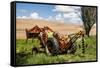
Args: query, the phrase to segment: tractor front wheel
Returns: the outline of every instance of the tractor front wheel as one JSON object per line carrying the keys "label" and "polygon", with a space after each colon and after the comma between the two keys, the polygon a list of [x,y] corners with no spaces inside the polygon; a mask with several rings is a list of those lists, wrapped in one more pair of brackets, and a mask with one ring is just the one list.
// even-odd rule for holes
{"label": "tractor front wheel", "polygon": [[49,38],[46,44],[45,49],[47,54],[50,55],[55,55],[59,54],[59,46],[58,42],[56,38]]}

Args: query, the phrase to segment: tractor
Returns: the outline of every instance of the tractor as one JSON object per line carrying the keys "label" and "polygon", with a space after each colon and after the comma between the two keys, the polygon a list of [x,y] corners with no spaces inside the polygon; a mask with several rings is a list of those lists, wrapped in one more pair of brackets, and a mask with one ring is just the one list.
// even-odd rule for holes
{"label": "tractor", "polygon": [[[43,27],[45,28],[39,28],[36,24],[36,26],[29,30],[26,29],[26,36],[28,41],[28,38],[33,38],[31,39],[37,38],[41,41],[40,42],[41,47],[37,48],[33,47],[32,49],[32,53],[34,53],[35,51],[35,53],[39,51],[41,49],[43,49],[46,53],[48,55],[56,55],[66,53],[66,54],[69,53],[74,54],[76,52],[77,46],[75,43],[78,38],[82,37],[82,41],[84,46],[84,31],[80,31],[76,33],[68,35],[62,35],[57,32],[53,31],[52,29],[47,26]],[[51,35],[51,37],[48,36]]]}

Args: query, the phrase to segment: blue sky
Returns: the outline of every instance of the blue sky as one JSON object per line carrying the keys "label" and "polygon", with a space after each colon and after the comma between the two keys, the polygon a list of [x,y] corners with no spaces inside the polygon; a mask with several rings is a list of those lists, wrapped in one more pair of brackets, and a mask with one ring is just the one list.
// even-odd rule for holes
{"label": "blue sky", "polygon": [[53,13],[51,9],[55,8],[54,7],[53,5],[49,5],[35,4],[29,4],[25,3],[27,4],[23,3],[17,3],[17,7],[16,5],[17,9],[16,12],[17,10],[17,16],[29,16],[31,13],[36,12],[40,14],[40,16],[44,17],[48,17],[50,15],[55,15],[55,13]]}
{"label": "blue sky", "polygon": [[74,6],[69,6],[55,5],[50,5],[44,4],[46,5],[42,4],[38,4],[24,3],[17,3],[16,6],[16,14],[17,18],[26,19],[31,19],[29,18],[34,19],[40,19],[54,21],[59,21],[67,23],[78,23],[82,22],[80,16],[80,12],[81,14],[80,9],[80,7]]}

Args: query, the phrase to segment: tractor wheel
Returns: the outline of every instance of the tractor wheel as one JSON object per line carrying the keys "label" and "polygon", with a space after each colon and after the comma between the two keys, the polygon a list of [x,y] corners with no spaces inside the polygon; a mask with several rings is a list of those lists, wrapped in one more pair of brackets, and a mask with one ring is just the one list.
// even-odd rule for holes
{"label": "tractor wheel", "polygon": [[75,54],[75,53],[77,49],[77,45],[75,44],[73,44],[71,48],[67,51],[69,54]]}
{"label": "tractor wheel", "polygon": [[46,50],[46,53],[49,55],[55,55],[59,54],[59,46],[58,42],[56,38],[49,38],[46,44],[46,48],[45,46]]}

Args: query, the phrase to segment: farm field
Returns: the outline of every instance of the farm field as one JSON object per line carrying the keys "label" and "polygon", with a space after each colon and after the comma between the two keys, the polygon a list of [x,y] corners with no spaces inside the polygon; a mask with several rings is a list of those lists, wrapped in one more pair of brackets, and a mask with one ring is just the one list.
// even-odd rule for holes
{"label": "farm field", "polygon": [[[66,25],[64,22],[59,22],[49,21],[43,20],[39,20],[31,19],[33,20],[29,19],[17,19],[16,22],[16,38],[19,39],[26,39],[26,34],[25,29],[27,29],[25,28],[30,29],[37,25],[41,28],[42,27],[43,29],[44,26],[48,26],[49,27],[56,32],[58,32],[63,35],[68,34],[76,33],[77,32],[81,30],[83,30],[82,25],[83,24],[77,24],[67,23],[66,21]],[[90,32],[90,35],[96,35],[96,26],[93,26],[93,27]]]}
{"label": "farm field", "polygon": [[80,30],[82,30],[82,26],[78,24],[77,25],[73,24],[66,24],[58,22],[58,23],[48,21],[40,20],[25,20],[17,19],[16,26],[16,34],[17,32],[16,36],[17,40],[16,38],[16,64],[19,65],[37,64],[41,64],[56,63],[63,63],[74,62],[89,61],[96,61],[96,27],[94,26],[91,31],[90,34],[92,35],[88,38],[89,37],[85,37],[85,44],[89,44],[87,46],[87,48],[85,48],[85,52],[83,55],[82,50],[83,49],[79,48],[79,45],[81,45],[81,41],[79,40],[78,39],[76,43],[77,45],[77,50],[75,54],[65,54],[54,56],[49,56],[45,54],[47,53],[43,52],[45,51],[37,53],[33,55],[32,52],[31,53],[33,47],[39,47],[40,45],[39,46],[40,41],[38,39],[34,39],[32,43],[32,40],[31,39],[27,41],[29,42],[27,44],[26,41],[26,37],[25,33],[26,35],[25,31],[26,27],[28,29],[30,29],[36,25],[40,26],[38,27],[48,26],[53,29],[53,30],[58,32],[62,34],[62,35],[67,34],[75,33],[79,31]]}

